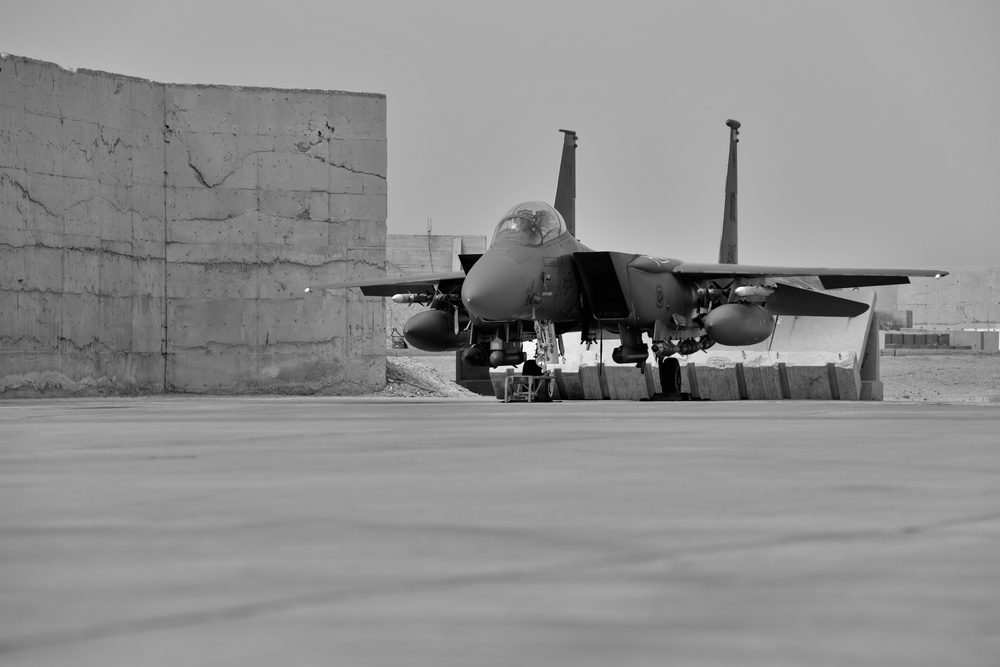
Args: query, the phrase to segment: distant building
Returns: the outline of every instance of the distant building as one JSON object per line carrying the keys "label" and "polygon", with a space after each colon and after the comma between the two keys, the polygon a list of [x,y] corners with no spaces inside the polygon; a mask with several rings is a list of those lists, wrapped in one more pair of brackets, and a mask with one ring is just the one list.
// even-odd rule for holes
{"label": "distant building", "polygon": [[386,385],[382,304],[343,293],[307,296],[303,287],[337,280],[382,278],[385,261],[387,186],[386,97],[378,94],[155,82],[113,73],[78,70],[0,52],[0,396],[104,395],[166,392],[211,393],[355,394],[377,391]]}

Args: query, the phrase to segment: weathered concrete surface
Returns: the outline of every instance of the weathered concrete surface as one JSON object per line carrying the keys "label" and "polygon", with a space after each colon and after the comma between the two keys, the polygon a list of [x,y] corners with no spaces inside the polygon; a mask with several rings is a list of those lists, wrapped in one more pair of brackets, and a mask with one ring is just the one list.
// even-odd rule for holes
{"label": "weathered concrete surface", "polygon": [[576,403],[505,405],[487,401],[157,398],[153,399],[13,402],[0,406],[0,658],[4,666],[137,664],[527,665],[994,665],[1000,650],[1000,518],[996,502],[1000,479],[1000,407],[839,403]]}
{"label": "weathered concrete surface", "polygon": [[162,86],[132,78],[87,71],[72,72],[48,63],[9,56],[0,57],[0,394],[142,392],[159,390],[163,384],[163,331],[164,297]]}
{"label": "weathered concrete surface", "polygon": [[166,85],[165,92],[167,275],[167,389],[199,392],[240,391],[339,392],[350,393],[380,387],[384,382],[383,314],[378,303],[350,294],[301,299],[304,285],[381,275],[385,260],[386,181],[385,102],[384,97],[315,92]]}
{"label": "weathered concrete surface", "polygon": [[962,266],[958,267],[945,267],[950,274],[939,279],[913,279],[911,284],[876,288],[880,309],[902,313],[906,311],[912,311],[912,326],[943,326],[997,323],[1000,318],[1000,266]]}
{"label": "weathered concrete surface", "polygon": [[553,373],[558,391],[558,398],[562,400],[585,400],[584,387],[579,373],[564,373],[561,368],[556,368]]}
{"label": "weathered concrete surface", "polygon": [[284,391],[353,393],[384,385],[383,314],[377,304],[342,295],[303,299],[302,287],[346,277],[376,277],[384,272],[386,178],[385,97],[380,95],[207,86],[168,85],[101,72],[78,70],[6,55],[0,66],[0,394]]}
{"label": "weathered concrete surface", "polygon": [[1000,349],[1000,332],[994,331],[953,331],[950,335],[951,344],[957,346],[967,346],[971,349],[992,352]]}
{"label": "weathered concrete surface", "polygon": [[[688,359],[682,366],[688,366],[682,374],[682,391],[693,393],[695,397],[713,400],[772,400],[781,399],[804,400],[859,400],[862,389],[861,364],[855,353],[809,352],[770,353],[749,352],[742,361],[729,355],[709,355],[703,360]],[[697,376],[698,390],[692,391],[689,378],[692,365]]]}

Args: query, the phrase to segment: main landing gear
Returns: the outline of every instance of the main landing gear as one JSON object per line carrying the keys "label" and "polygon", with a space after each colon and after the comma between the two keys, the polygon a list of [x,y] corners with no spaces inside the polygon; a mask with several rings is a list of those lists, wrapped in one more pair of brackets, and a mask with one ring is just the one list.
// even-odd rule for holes
{"label": "main landing gear", "polygon": [[658,370],[662,394],[680,394],[682,385],[681,372],[679,360],[673,357],[659,359],[658,364]]}
{"label": "main landing gear", "polygon": [[651,347],[658,361],[658,370],[661,388],[660,400],[688,400],[690,395],[681,393],[682,382],[680,364],[678,359],[672,355],[680,354],[686,356],[701,350],[708,350],[715,342],[707,336],[703,336],[697,339],[689,338],[678,342],[668,341],[655,341]]}

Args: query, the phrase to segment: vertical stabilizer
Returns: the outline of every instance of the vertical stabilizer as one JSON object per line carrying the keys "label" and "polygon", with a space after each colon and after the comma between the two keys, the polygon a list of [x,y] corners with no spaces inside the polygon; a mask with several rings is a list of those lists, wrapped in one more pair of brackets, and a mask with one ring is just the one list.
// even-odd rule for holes
{"label": "vertical stabilizer", "polygon": [[719,263],[726,264],[738,264],[737,192],[737,147],[740,124],[737,120],[727,120],[726,124],[730,129],[730,137],[728,167],[725,191],[725,197],[724,214],[719,256]]}
{"label": "vertical stabilizer", "polygon": [[577,134],[571,130],[560,130],[564,135],[564,142],[558,178],[554,207],[563,217],[569,232],[575,237],[575,209],[576,189],[575,166],[575,152],[577,145]]}

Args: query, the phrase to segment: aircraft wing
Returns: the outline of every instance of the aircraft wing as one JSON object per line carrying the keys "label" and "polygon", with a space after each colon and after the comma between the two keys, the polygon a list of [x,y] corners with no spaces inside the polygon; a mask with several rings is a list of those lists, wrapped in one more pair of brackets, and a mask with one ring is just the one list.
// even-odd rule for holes
{"label": "aircraft wing", "polygon": [[391,297],[397,294],[419,294],[432,293],[445,282],[452,288],[462,283],[466,276],[464,270],[455,272],[401,277],[396,279],[372,279],[306,287],[306,293],[317,291],[342,288],[360,288],[364,295],[371,296]]}
{"label": "aircraft wing", "polygon": [[671,272],[689,279],[696,280],[735,278],[817,277],[824,288],[829,289],[902,284],[910,283],[909,277],[940,277],[948,275],[947,271],[931,269],[842,268],[786,267],[755,265],[698,263],[682,262],[672,268]]}

